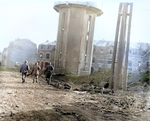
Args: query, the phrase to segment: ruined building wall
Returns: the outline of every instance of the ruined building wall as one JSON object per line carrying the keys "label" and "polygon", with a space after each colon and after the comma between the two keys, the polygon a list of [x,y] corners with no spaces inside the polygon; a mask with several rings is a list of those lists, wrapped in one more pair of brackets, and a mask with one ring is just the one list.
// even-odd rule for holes
{"label": "ruined building wall", "polygon": [[37,45],[30,40],[28,39],[17,39],[14,41],[10,42],[10,43],[7,49],[7,52],[5,52],[6,59],[3,65],[9,67],[14,67],[14,66],[16,62],[20,65],[24,63],[25,59],[26,60],[30,63],[28,64],[34,64],[37,60]]}
{"label": "ruined building wall", "polygon": [[8,53],[8,49],[6,48],[5,47],[2,53],[2,66],[7,66],[7,61]]}
{"label": "ruined building wall", "polygon": [[0,51],[0,67],[2,64],[2,53]]}

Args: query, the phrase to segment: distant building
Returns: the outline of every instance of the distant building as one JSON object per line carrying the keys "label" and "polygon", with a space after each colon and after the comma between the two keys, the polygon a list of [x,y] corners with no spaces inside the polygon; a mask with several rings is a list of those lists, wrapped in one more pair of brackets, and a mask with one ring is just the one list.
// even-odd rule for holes
{"label": "distant building", "polygon": [[132,43],[131,42],[129,51],[128,66],[128,74],[129,80],[136,81],[140,79],[141,77],[141,73],[145,72],[148,68],[149,70],[150,65],[149,67],[150,59],[150,43],[142,43],[136,42],[138,43]]}
{"label": "distant building", "polygon": [[0,51],[0,67],[2,64],[2,53]]}
{"label": "distant building", "polygon": [[20,65],[24,63],[25,59],[26,60],[30,63],[28,64],[34,64],[37,60],[37,45],[30,40],[28,39],[17,39],[14,41],[10,42],[10,43],[8,47],[9,48],[5,48],[2,53],[3,58],[2,59],[2,65],[8,67],[14,67],[14,66],[16,63]]}
{"label": "distant building", "polygon": [[129,57],[128,70],[134,72],[139,71],[140,68],[140,71],[144,71],[148,69],[147,64],[149,61],[150,55],[149,57],[150,51],[150,44],[148,43],[131,43],[130,46],[129,53]]}
{"label": "distant building", "polygon": [[7,66],[7,62],[8,54],[8,48],[4,48],[3,52],[2,53],[2,66]]}
{"label": "distant building", "polygon": [[92,63],[92,67],[94,70],[95,71],[99,70],[99,68],[111,68],[112,59],[113,47],[113,43],[114,45],[113,41],[110,41],[101,40],[97,41],[94,41],[93,57]]}
{"label": "distant building", "polygon": [[[135,42],[131,42],[130,45],[129,51],[128,66],[128,70],[129,80],[135,80],[133,81],[139,80],[141,76],[141,72],[145,72],[146,70],[150,68],[150,43],[143,43]],[[92,64],[92,70],[96,71],[100,68],[111,68],[112,58],[114,42],[113,41],[109,41],[97,40],[99,41],[94,41],[93,59]],[[134,79],[133,77],[134,74]]]}
{"label": "distant building", "polygon": [[54,65],[54,61],[55,51],[56,41],[51,42],[47,40],[46,42],[42,43],[38,46],[38,51],[37,60],[40,61],[47,62],[51,62],[52,65]]}

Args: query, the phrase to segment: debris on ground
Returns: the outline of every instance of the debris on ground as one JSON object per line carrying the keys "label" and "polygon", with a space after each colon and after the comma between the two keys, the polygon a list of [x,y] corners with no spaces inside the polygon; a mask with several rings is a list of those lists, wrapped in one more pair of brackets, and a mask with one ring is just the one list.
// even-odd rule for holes
{"label": "debris on ground", "polygon": [[136,87],[143,87],[141,88],[136,88],[142,90],[135,91],[131,84],[129,88],[130,91],[114,91],[103,87],[108,83],[102,84],[99,79],[97,83],[95,78],[91,80],[90,76],[85,78],[90,78],[89,83],[83,83],[84,79],[79,85],[79,82],[76,83],[71,81],[67,81],[61,76],[61,80],[52,78],[52,84],[49,86],[44,78],[39,78],[38,83],[32,83],[32,78],[26,78],[25,83],[21,83],[21,74],[17,72],[0,71],[0,93],[1,91],[0,100],[0,121],[15,121],[19,120],[24,121],[34,120],[41,121],[97,121],[108,121],[112,120],[117,121],[148,121],[150,118],[149,114],[150,108],[150,91],[143,91],[145,85],[136,85]]}

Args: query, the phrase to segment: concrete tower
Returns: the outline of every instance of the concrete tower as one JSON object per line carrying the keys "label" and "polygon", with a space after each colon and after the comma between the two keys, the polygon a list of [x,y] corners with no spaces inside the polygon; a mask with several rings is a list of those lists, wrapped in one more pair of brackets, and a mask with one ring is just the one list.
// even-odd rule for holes
{"label": "concrete tower", "polygon": [[55,72],[63,73],[65,72],[69,72],[73,73],[77,75],[85,75],[90,74],[92,61],[93,45],[93,37],[94,31],[95,19],[96,17],[101,15],[102,11],[94,5],[96,4],[92,2],[81,2],[77,1],[77,2],[70,1],[65,2],[63,1],[59,2],[55,2],[54,8],[58,13],[59,11],[59,21],[57,39],[56,47],[55,60]]}

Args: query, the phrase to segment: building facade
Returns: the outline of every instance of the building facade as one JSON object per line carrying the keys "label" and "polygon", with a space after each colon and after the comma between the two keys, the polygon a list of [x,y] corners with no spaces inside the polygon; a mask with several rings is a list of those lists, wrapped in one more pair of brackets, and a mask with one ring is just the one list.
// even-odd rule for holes
{"label": "building facade", "polygon": [[40,63],[40,65],[42,68],[45,67],[45,64],[48,64],[46,63],[51,62],[51,63],[54,67],[54,61],[55,53],[56,41],[52,42],[49,42],[48,39],[46,42],[42,43],[38,46],[38,50],[37,59]]}

